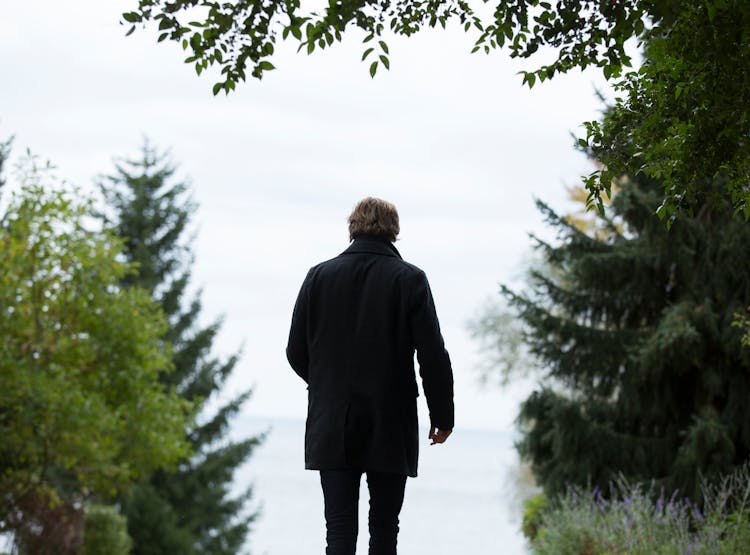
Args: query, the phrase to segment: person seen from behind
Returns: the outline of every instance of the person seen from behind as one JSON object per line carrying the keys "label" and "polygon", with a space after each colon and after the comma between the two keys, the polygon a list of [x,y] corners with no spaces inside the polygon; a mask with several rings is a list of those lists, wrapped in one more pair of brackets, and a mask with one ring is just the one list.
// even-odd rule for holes
{"label": "person seen from behind", "polygon": [[286,354],[291,367],[308,385],[308,407],[305,436],[305,468],[319,471],[324,501],[327,555],[355,555],[358,530],[359,485],[363,472],[366,476],[369,493],[369,555],[395,555],[406,477],[417,477],[419,437],[417,415],[417,385],[414,366],[415,351],[430,418],[428,437],[431,445],[445,443],[454,428],[453,377],[451,363],[443,341],[428,280],[423,271],[402,259],[394,244],[399,233],[399,217],[394,204],[369,196],[358,203],[348,219],[351,245],[338,256],[312,267],[304,280],[294,307]]}

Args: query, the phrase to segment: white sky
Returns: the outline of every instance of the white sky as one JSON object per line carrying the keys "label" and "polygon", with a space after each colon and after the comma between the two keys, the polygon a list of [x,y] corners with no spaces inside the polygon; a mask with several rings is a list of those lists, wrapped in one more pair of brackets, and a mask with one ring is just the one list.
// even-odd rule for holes
{"label": "white sky", "polygon": [[216,352],[227,353],[244,343],[244,355],[224,395],[254,384],[255,394],[244,410],[249,415],[305,417],[305,387],[287,366],[284,354],[290,315],[298,288],[309,266],[340,253],[347,245],[346,217],[358,199],[370,195],[386,198],[398,206],[403,230],[397,246],[406,259],[427,271],[456,377],[456,427],[509,428],[528,384],[503,389],[482,388],[476,379],[479,356],[465,324],[498,289],[498,283],[516,282],[529,246],[528,231],[544,231],[532,200],[535,196],[557,207],[566,207],[564,187],[591,170],[589,162],[574,150],[570,132],[582,134],[581,122],[596,118],[601,107],[593,92],[603,84],[597,73],[567,75],[528,90],[516,72],[532,63],[511,61],[505,52],[469,55],[473,40],[457,28],[391,41],[391,71],[370,79],[358,37],[314,55],[296,54],[292,43],[278,50],[277,71],[243,85],[227,98],[211,96],[212,74],[197,77],[192,67],[182,63],[185,54],[172,45],[157,45],[151,29],[126,38],[118,16],[137,1],[3,0],[0,27],[0,138],[15,133],[15,155],[28,148],[53,162],[64,179],[89,188],[95,175],[111,171],[113,157],[137,155],[145,135],[159,148],[170,148],[183,176],[190,177],[199,207],[194,284],[203,288],[204,317],[226,316]]}

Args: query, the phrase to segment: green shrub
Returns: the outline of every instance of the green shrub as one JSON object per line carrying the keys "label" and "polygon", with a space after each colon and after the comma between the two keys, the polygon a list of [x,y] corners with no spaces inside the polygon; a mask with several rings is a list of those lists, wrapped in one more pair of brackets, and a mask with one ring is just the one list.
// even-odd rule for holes
{"label": "green shrub", "polygon": [[522,523],[522,530],[524,535],[527,539],[532,540],[537,536],[543,517],[543,513],[549,506],[549,501],[544,493],[540,493],[524,501],[524,511]]}
{"label": "green shrub", "polygon": [[114,506],[92,505],[85,511],[83,544],[80,551],[80,555],[129,555],[133,542],[127,532],[127,521]]}
{"label": "green shrub", "polygon": [[[747,555],[750,551],[750,466],[746,466],[712,487],[704,487],[703,507],[679,498],[676,493],[668,498],[651,490],[621,482],[612,486],[612,490],[606,498],[597,490],[571,489],[547,508],[535,512],[527,510],[527,514],[540,517],[534,522],[536,529],[530,541],[531,551],[536,555]],[[526,513],[524,519],[524,533],[526,533]]]}

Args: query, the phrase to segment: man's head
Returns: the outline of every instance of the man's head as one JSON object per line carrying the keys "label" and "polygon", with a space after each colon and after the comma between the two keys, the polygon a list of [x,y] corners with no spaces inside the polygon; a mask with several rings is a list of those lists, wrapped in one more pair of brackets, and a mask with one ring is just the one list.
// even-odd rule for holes
{"label": "man's head", "polygon": [[394,205],[382,199],[367,197],[358,203],[348,218],[350,239],[353,240],[362,235],[372,235],[382,237],[394,243],[400,230],[398,213]]}

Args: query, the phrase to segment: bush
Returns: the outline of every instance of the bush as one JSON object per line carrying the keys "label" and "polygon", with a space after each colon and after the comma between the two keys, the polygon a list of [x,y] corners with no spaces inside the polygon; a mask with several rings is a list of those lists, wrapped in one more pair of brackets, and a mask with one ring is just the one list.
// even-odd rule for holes
{"label": "bush", "polygon": [[530,540],[534,540],[538,534],[540,525],[542,524],[545,512],[549,506],[549,501],[544,493],[540,493],[524,501],[524,511],[522,523],[522,530],[525,537]]}
{"label": "bush", "polygon": [[750,466],[746,465],[714,486],[704,486],[703,508],[674,494],[668,498],[663,494],[655,495],[655,491],[621,482],[614,484],[606,499],[599,490],[572,489],[535,517],[537,532],[530,541],[532,553],[539,555],[732,555],[747,554],[750,543]]}
{"label": "bush", "polygon": [[119,513],[117,509],[111,506],[92,505],[85,511],[83,544],[80,551],[80,555],[129,555],[133,542],[127,532],[127,519]]}

